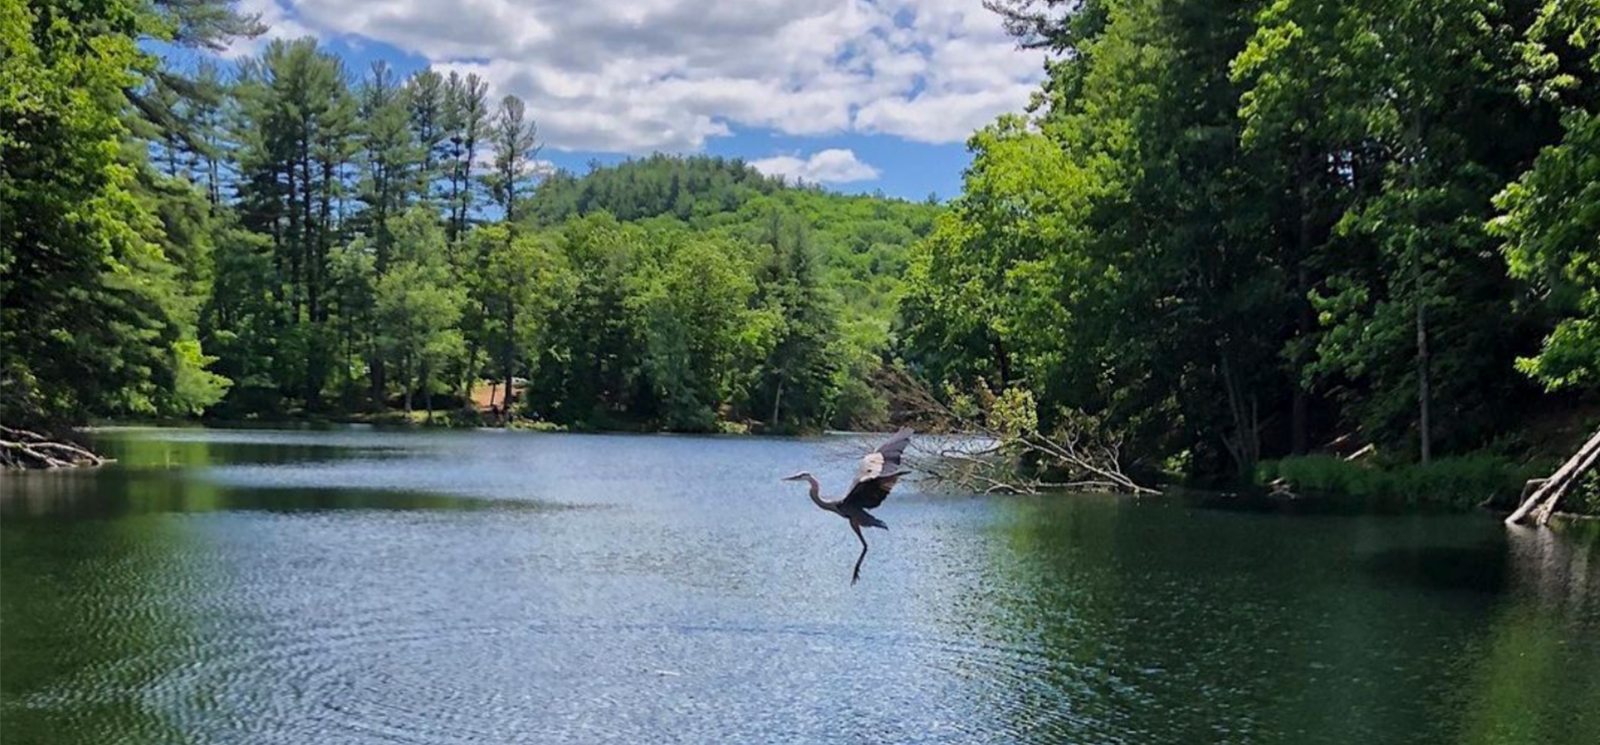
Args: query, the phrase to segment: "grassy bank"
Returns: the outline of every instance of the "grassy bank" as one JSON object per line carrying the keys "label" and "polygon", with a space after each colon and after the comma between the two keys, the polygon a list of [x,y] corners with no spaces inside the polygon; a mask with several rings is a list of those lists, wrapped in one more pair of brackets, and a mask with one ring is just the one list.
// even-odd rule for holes
{"label": "grassy bank", "polygon": [[1381,464],[1364,461],[1347,461],[1334,455],[1310,455],[1260,463],[1256,477],[1257,484],[1265,488],[1281,479],[1294,493],[1343,501],[1374,507],[1434,507],[1452,509],[1470,509],[1486,502],[1503,506],[1514,505],[1527,480],[1547,476],[1558,465],[1553,461],[1520,462],[1505,456],[1489,454],[1472,454],[1437,459],[1427,464]]}

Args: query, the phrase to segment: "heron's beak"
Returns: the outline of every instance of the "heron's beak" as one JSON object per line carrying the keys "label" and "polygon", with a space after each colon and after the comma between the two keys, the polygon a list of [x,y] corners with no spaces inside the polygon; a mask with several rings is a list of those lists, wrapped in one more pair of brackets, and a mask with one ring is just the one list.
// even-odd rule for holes
{"label": "heron's beak", "polygon": [[780,479],[786,481],[797,481],[803,479],[806,475],[803,473],[799,473]]}

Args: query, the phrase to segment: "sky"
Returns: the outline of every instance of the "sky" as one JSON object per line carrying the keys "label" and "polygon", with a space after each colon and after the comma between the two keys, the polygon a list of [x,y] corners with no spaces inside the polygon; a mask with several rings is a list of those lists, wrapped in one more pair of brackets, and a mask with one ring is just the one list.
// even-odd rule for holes
{"label": "sky", "polygon": [[762,171],[804,180],[843,192],[874,192],[920,200],[934,193],[944,200],[960,192],[966,137],[1002,113],[1022,110],[1044,73],[1042,54],[1020,50],[980,0],[297,0],[240,0],[242,10],[259,12],[272,29],[263,37],[235,44],[224,56],[249,56],[273,37],[315,36],[359,75],[380,58],[404,73],[430,64],[440,72],[476,73],[489,82],[491,101],[510,93],[526,99],[544,145],[539,157],[582,174],[591,160],[609,163],[654,152],[741,157]]}

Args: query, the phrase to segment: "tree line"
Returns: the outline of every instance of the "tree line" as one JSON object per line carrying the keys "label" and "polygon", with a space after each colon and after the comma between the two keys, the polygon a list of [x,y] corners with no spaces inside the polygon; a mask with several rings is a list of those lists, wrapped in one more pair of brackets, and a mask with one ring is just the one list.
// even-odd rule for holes
{"label": "tree line", "polygon": [[148,41],[207,53],[262,30],[225,0],[0,0],[0,206],[2,417],[9,423],[78,423],[93,417],[334,415],[420,407],[458,409],[481,380],[524,391],[516,413],[564,425],[710,430],[756,423],[775,431],[881,425],[908,412],[882,381],[912,379],[949,405],[999,400],[1044,431],[1068,423],[1105,433],[1138,468],[1203,476],[1250,475],[1259,461],[1354,440],[1409,460],[1510,446],[1529,412],[1591,402],[1600,382],[1600,102],[1600,0],[1435,0],[1407,5],[1299,0],[990,0],[1020,44],[1054,52],[1031,106],[972,135],[964,193],[947,206],[828,193],[762,176],[737,160],[656,156],[579,174],[546,170],[534,113],[513,96],[490,101],[484,80],[425,69],[402,76],[381,62],[358,72],[311,39],[269,42],[241,63],[179,69],[140,47]]}
{"label": "tree line", "polygon": [[1433,0],[1411,3],[1299,0],[989,0],[1021,45],[1051,51],[1047,77],[1026,114],[1008,115],[973,135],[965,189],[911,258],[899,350],[913,371],[931,381],[1019,390],[1031,397],[1044,427],[1084,415],[1128,441],[1128,453],[1147,468],[1194,475],[1251,474],[1259,460],[1309,452],[1344,437],[1412,462],[1489,447],[1515,448],[1507,439],[1531,411],[1590,401],[1600,386],[1600,4],[1593,0]]}
{"label": "tree line", "polygon": [[491,101],[483,79],[422,69],[402,76],[381,61],[358,73],[313,39],[267,41],[256,54],[226,68],[206,57],[181,70],[137,48],[149,39],[207,52],[262,29],[223,0],[173,2],[6,0],[5,223],[16,226],[4,256],[6,421],[73,424],[94,417],[279,417],[444,408],[466,415],[474,386],[492,378],[500,390],[526,390],[511,406],[517,415],[566,425],[708,431],[754,423],[778,431],[881,424],[889,410],[867,387],[888,346],[894,280],[910,243],[930,231],[936,207],[790,186],[734,160],[656,156],[578,175],[545,168],[534,112],[514,95]]}

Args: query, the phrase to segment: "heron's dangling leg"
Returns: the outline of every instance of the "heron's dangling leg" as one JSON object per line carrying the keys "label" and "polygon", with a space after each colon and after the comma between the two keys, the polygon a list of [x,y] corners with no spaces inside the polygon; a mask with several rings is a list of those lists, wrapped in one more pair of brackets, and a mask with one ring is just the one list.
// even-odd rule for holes
{"label": "heron's dangling leg", "polygon": [[851,519],[850,524],[852,529],[860,541],[862,546],[862,550],[854,567],[852,579],[852,586],[859,580],[861,566],[868,551],[868,545],[864,538],[859,525],[856,520]]}

